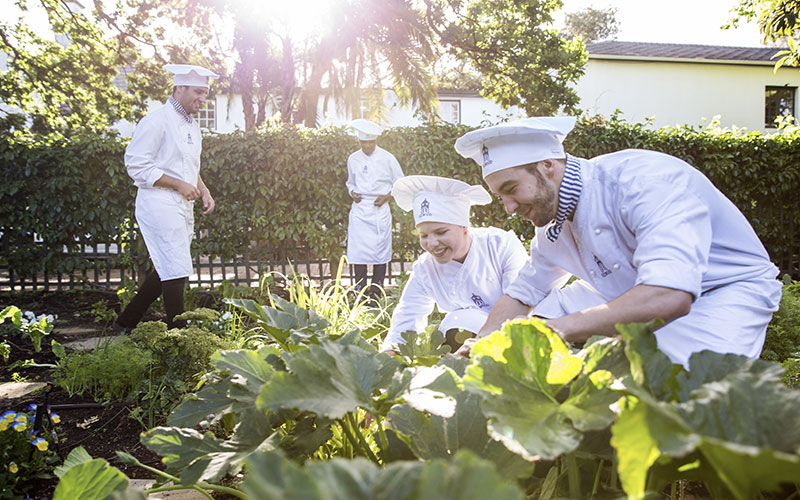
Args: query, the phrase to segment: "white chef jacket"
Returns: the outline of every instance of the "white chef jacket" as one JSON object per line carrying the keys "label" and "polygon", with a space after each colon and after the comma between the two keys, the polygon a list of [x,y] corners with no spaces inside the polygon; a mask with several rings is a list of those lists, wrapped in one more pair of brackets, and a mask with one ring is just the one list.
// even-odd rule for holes
{"label": "white chef jacket", "polygon": [[385,264],[392,259],[392,216],[389,202],[377,207],[373,204],[377,197],[391,192],[394,182],[404,176],[403,172],[397,160],[392,154],[377,146],[369,157],[360,149],[350,155],[347,162],[348,174],[346,185],[349,193],[354,192],[362,195],[361,201],[352,203],[349,218],[347,244],[347,257],[350,264]]}
{"label": "white chef jacket", "polygon": [[177,191],[154,186],[155,182],[165,174],[196,186],[198,182],[202,144],[202,137],[197,119],[189,123],[167,102],[143,118],[137,125],[125,153],[125,165],[128,173],[138,188],[135,215],[153,264],[161,280],[166,280],[190,276],[192,272],[190,245],[193,234],[193,202],[187,201]]}
{"label": "white chef jacket", "polygon": [[478,309],[488,313],[497,300],[504,295],[527,260],[525,248],[513,232],[491,227],[487,228],[468,228],[472,243],[463,264],[453,260],[445,264],[438,264],[431,254],[426,252],[415,261],[412,273],[392,316],[391,326],[382,346],[382,350],[388,350],[394,345],[403,343],[402,333],[409,330],[421,332],[426,328],[428,316],[436,305],[441,312],[447,313],[464,309]]}
{"label": "white chef jacket", "polygon": [[[538,228],[531,246],[531,257],[507,292],[511,297],[536,307],[534,314],[546,317],[557,317],[610,301],[638,284],[667,287],[692,293],[694,301],[690,314],[672,322],[656,332],[659,346],[675,362],[685,364],[692,352],[708,349],[757,357],[763,344],[766,327],[780,300],[781,286],[775,278],[778,272],[752,227],[741,212],[701,172],[679,159],[665,154],[643,150],[624,150],[580,162],[583,187],[572,221],[565,221],[560,235],[554,243],[546,238],[546,228]],[[560,290],[572,273],[582,280]]]}

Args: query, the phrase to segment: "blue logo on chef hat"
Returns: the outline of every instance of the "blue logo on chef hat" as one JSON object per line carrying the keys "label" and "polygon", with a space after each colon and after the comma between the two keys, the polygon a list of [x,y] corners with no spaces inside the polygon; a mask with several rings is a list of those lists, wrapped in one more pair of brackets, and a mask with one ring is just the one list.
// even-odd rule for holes
{"label": "blue logo on chef hat", "polygon": [[485,143],[482,148],[483,160],[483,166],[484,168],[492,164],[492,160],[489,157],[489,150]]}
{"label": "blue logo on chef hat", "polygon": [[430,216],[432,215],[430,211],[430,205],[426,197],[421,203],[420,206],[420,211],[419,216],[422,217]]}

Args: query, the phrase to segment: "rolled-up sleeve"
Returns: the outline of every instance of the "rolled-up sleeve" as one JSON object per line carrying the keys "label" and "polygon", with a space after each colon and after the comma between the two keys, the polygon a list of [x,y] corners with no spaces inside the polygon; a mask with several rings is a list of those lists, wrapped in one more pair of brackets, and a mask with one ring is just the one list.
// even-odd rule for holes
{"label": "rolled-up sleeve", "polygon": [[155,165],[155,158],[165,138],[166,130],[164,125],[147,117],[136,126],[130,143],[127,147],[125,153],[125,164],[128,174],[138,186],[153,187],[154,183],[164,175],[164,171]]}
{"label": "rolled-up sleeve", "polygon": [[712,237],[712,227],[709,208],[697,195],[685,186],[675,183],[649,181],[636,184],[622,205],[628,208],[622,214],[623,219],[634,232],[636,244],[632,262],[637,271],[636,284],[659,286],[685,291],[697,298],[701,292],[703,276],[707,269]]}

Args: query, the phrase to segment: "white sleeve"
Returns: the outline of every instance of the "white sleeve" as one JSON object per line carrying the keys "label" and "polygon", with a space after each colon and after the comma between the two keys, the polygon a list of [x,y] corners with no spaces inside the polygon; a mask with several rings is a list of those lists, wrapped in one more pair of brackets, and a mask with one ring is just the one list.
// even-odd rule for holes
{"label": "white sleeve", "polygon": [[504,235],[501,241],[503,242],[502,249],[500,253],[502,274],[501,279],[501,285],[505,294],[510,286],[515,280],[521,270],[526,264],[528,260],[528,255],[522,243],[513,231],[507,231]]}
{"label": "white sleeve", "polygon": [[505,293],[511,297],[529,306],[535,306],[549,294],[551,290],[561,288],[568,280],[571,274],[551,262],[539,250],[539,238],[546,231],[542,228],[538,228],[531,244],[530,257],[519,272],[516,279],[505,289]]}
{"label": "white sleeve", "polygon": [[139,122],[134,130],[130,144],[126,148],[124,160],[128,175],[139,185],[150,187],[164,175],[164,171],[155,166],[155,158],[166,138],[166,127],[158,120],[154,120],[147,116]]}
{"label": "white sleeve", "polygon": [[346,183],[346,186],[348,190],[348,195],[356,190],[356,180],[351,167],[352,155],[347,159],[347,169],[348,175]]}
{"label": "white sleeve", "polygon": [[421,333],[427,325],[428,317],[435,307],[435,301],[423,282],[425,273],[413,270],[392,316],[391,325],[381,347],[381,351],[389,350],[395,345],[405,343],[400,334],[406,331],[411,330]]}

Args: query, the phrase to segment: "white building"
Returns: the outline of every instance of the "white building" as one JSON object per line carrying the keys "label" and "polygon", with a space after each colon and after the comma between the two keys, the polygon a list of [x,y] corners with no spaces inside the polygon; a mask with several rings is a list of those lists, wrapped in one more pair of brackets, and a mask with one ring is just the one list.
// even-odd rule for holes
{"label": "white building", "polygon": [[695,45],[606,41],[588,44],[589,59],[584,75],[575,87],[581,99],[580,107],[592,114],[609,115],[620,109],[623,119],[634,123],[653,118],[655,127],[672,126],[677,124],[702,125],[719,115],[722,127],[743,127],[752,131],[775,132],[774,118],[780,115],[797,117],[797,90],[800,85],[800,69],[785,67],[774,72],[778,48],[747,48]]}

